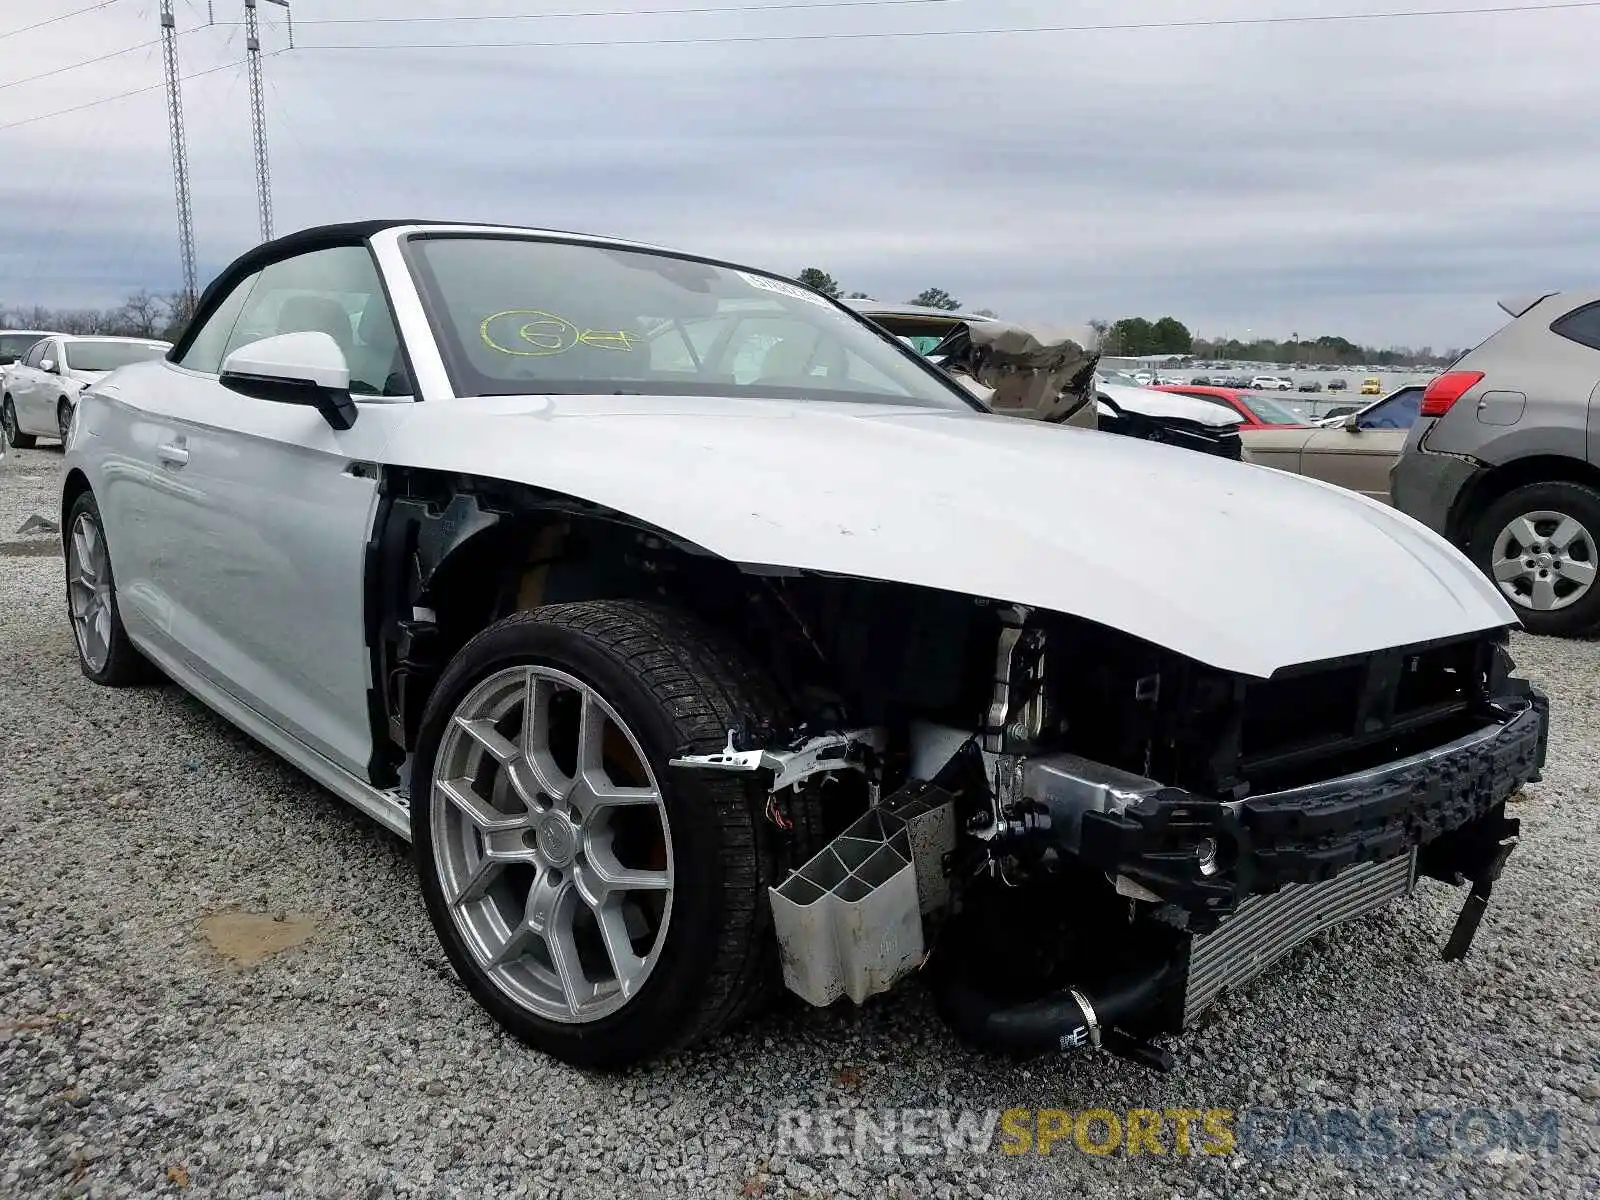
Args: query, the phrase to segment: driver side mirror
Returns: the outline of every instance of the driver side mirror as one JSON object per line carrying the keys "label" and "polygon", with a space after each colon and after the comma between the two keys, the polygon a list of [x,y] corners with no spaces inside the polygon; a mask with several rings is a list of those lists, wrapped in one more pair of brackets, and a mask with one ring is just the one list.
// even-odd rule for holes
{"label": "driver side mirror", "polygon": [[277,335],[243,345],[228,355],[222,365],[219,382],[230,390],[256,399],[315,407],[332,428],[343,431],[352,427],[359,412],[349,392],[349,364],[335,339],[325,332],[309,331]]}
{"label": "driver side mirror", "polygon": [[1351,413],[1346,416],[1341,423],[1341,427],[1345,430],[1351,432],[1361,432],[1360,417],[1360,413]]}
{"label": "driver side mirror", "polygon": [[47,373],[55,373],[56,369],[56,365],[53,359],[45,358],[40,361],[40,369]]}

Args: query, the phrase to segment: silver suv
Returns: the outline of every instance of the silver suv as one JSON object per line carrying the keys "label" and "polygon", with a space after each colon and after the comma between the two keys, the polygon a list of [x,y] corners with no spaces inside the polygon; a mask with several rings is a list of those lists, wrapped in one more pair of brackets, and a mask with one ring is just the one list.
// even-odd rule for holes
{"label": "silver suv", "polygon": [[1500,302],[1513,320],[1431,382],[1423,396],[1419,418],[1391,475],[1393,504],[1460,545],[1516,606],[1524,625],[1532,632],[1568,637],[1600,629],[1600,590],[1596,578],[1600,546],[1600,291],[1546,294]]}

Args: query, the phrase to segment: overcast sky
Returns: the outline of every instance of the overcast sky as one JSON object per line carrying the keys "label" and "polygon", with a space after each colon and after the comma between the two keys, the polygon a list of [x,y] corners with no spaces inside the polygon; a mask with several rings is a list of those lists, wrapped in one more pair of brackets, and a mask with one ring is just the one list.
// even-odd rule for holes
{"label": "overcast sky", "polygon": [[[1344,23],[690,44],[683,39],[984,29],[1485,6],[1490,0],[834,0],[574,0],[296,0],[296,48],[265,60],[276,232],[364,215],[492,220],[633,237],[795,273],[813,263],[880,299],[903,299],[931,284],[1014,318],[1050,320],[1176,315],[1201,334],[1340,334],[1359,341],[1459,347],[1497,327],[1500,296],[1596,283],[1600,253],[1599,9]],[[109,305],[136,288],[172,289],[179,280],[164,97],[160,90],[0,131],[0,304]],[[4,84],[156,38],[156,0],[115,0],[104,8],[0,41],[0,126],[161,81],[155,46],[17,87]],[[246,83],[241,65],[184,84],[201,282],[258,239]],[[213,0],[218,26],[206,29],[206,0],[177,0],[181,70],[189,75],[242,56],[242,0]],[[580,12],[734,6],[746,11],[386,24],[313,23],[338,18]],[[4,0],[0,31],[86,6],[91,0]],[[281,10],[263,1],[266,50],[288,46]],[[315,48],[381,42],[426,47],[383,51]],[[648,44],[520,47],[503,43],[621,41]]]}

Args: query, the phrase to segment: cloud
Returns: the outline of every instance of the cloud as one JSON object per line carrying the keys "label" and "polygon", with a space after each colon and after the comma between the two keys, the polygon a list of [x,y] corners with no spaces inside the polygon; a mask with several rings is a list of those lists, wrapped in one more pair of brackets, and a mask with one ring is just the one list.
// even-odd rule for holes
{"label": "cloud", "polygon": [[[1444,347],[1475,342],[1500,322],[1495,296],[1580,283],[1600,247],[1589,48],[1600,29],[1600,11],[1202,29],[697,45],[391,50],[312,49],[317,45],[688,38],[1194,19],[1184,0],[1143,0],[1136,12],[1112,0],[956,0],[952,3],[666,16],[366,25],[298,24],[295,49],[266,61],[277,230],[374,214],[500,220],[629,236],[791,271],[820,264],[851,287],[898,300],[932,284],[1008,315],[1057,320],[1173,313],[1200,331],[1319,334]],[[160,92],[0,133],[0,271],[11,302],[108,303],[140,283],[160,290],[176,284],[175,226]],[[185,85],[203,275],[257,238],[245,83],[232,67]],[[0,93],[0,124],[160,80],[159,61],[146,51]],[[14,39],[28,57],[0,82],[152,38],[155,28],[113,8]],[[332,15],[388,17],[522,11],[531,0],[345,0]],[[237,28],[196,29],[199,6],[179,4],[184,71],[204,70],[239,55]],[[1215,0],[1205,16],[1302,15],[1385,7],[1391,0]],[[687,0],[563,0],[562,10],[686,6]],[[268,49],[287,44],[282,25],[268,25]],[[214,0],[218,18],[236,20],[232,0]]]}

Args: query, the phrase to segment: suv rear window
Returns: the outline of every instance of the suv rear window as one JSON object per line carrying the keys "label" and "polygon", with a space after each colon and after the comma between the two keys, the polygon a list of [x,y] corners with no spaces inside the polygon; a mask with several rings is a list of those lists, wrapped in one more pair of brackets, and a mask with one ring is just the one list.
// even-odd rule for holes
{"label": "suv rear window", "polygon": [[1551,331],[1563,337],[1600,351],[1600,303],[1593,303],[1575,310],[1559,318],[1550,325]]}

